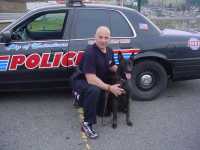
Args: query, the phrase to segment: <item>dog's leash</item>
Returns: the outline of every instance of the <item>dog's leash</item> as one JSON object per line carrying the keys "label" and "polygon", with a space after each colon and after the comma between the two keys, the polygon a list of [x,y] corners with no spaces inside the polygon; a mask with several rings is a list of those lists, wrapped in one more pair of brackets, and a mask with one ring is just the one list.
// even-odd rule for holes
{"label": "dog's leash", "polygon": [[101,121],[103,126],[105,125],[104,122],[104,117],[107,106],[108,102],[108,98],[109,92],[105,92],[105,99],[104,108],[103,112],[102,119]]}

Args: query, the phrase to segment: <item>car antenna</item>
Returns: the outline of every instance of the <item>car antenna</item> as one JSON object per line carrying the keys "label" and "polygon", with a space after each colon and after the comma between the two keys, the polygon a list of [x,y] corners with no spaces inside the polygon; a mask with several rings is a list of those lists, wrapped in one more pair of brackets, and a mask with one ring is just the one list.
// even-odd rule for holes
{"label": "car antenna", "polygon": [[83,6],[84,5],[82,0],[65,0],[66,2],[66,6],[69,7]]}

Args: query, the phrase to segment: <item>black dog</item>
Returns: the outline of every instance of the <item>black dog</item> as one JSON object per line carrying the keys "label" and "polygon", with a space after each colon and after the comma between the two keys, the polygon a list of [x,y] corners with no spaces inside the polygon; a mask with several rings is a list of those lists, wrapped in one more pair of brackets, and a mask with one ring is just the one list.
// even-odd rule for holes
{"label": "black dog", "polygon": [[116,73],[112,73],[111,77],[110,78],[110,84],[120,84],[121,88],[125,89],[125,93],[117,97],[111,93],[108,93],[107,100],[106,98],[107,104],[107,113],[113,113],[113,119],[112,126],[113,128],[117,128],[117,113],[118,111],[122,112],[126,114],[126,122],[128,126],[132,126],[132,123],[130,119],[130,82],[131,82],[130,80],[132,72],[133,63],[132,58],[133,60],[133,56],[130,57],[130,59],[124,59],[123,55],[120,52],[118,56],[119,62],[118,69]]}

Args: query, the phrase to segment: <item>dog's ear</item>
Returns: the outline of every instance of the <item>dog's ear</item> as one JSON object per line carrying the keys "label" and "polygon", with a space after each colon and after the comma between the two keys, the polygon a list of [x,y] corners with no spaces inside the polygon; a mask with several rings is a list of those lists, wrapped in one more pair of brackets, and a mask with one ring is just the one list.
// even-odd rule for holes
{"label": "dog's ear", "polygon": [[118,57],[119,63],[120,63],[124,62],[124,57],[122,53],[120,52],[118,52]]}

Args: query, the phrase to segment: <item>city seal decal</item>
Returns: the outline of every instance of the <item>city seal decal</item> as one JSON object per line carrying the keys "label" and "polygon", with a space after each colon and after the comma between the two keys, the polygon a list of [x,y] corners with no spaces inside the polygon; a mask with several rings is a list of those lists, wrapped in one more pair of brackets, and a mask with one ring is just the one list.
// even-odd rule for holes
{"label": "city seal decal", "polygon": [[188,41],[188,47],[192,50],[199,50],[200,46],[200,40],[196,38],[190,38]]}

